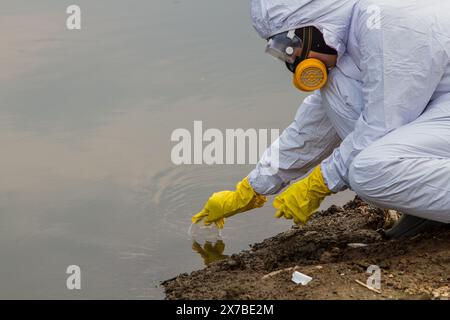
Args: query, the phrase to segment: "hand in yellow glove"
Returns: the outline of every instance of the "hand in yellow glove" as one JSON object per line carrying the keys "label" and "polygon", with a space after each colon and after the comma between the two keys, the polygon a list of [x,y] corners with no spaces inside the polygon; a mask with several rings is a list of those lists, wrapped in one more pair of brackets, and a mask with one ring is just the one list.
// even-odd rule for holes
{"label": "hand in yellow glove", "polygon": [[203,258],[205,265],[208,265],[213,262],[216,261],[222,260],[228,257],[228,256],[223,254],[223,253],[225,249],[225,245],[222,240],[218,240],[214,245],[210,242],[206,242],[203,247],[197,242],[195,241],[193,242],[192,249],[199,254]]}
{"label": "hand in yellow glove", "polygon": [[312,171],[310,175],[287,188],[282,194],[275,198],[273,205],[278,210],[275,215],[276,218],[284,217],[288,219],[293,219],[296,224],[300,223],[305,224],[316,210],[319,208],[321,203],[325,197],[332,194],[324,181],[320,166],[319,165]]}
{"label": "hand in yellow glove", "polygon": [[192,217],[192,222],[197,223],[204,219],[205,226],[214,223],[220,229],[224,228],[225,218],[256,208],[262,207],[267,200],[265,196],[260,195],[255,192],[249,183],[247,178],[245,178],[236,185],[236,191],[224,191],[213,194],[206,203],[202,211]]}

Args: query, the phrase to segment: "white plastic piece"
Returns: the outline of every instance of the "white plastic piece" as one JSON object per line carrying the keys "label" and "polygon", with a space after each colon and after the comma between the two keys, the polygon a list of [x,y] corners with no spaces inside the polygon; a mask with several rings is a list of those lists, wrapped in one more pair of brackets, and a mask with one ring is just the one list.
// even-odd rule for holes
{"label": "white plastic piece", "polygon": [[362,243],[348,243],[348,247],[353,248],[359,248],[366,247],[369,245]]}
{"label": "white plastic piece", "polygon": [[308,284],[313,278],[297,271],[295,271],[292,276],[292,281],[296,283],[296,284],[300,284],[304,286]]}

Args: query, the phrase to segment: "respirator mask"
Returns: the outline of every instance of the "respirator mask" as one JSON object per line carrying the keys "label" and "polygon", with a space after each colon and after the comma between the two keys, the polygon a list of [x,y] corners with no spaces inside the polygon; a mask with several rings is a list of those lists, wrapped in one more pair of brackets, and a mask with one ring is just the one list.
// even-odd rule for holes
{"label": "respirator mask", "polygon": [[326,84],[328,77],[328,70],[324,63],[317,59],[311,58],[307,58],[311,51],[333,55],[337,54],[336,50],[326,45],[321,32],[314,27],[306,27],[278,34],[268,39],[266,48],[266,52],[279,59],[285,62],[288,69],[294,73],[293,80],[294,86],[300,90],[308,92],[322,88]]}

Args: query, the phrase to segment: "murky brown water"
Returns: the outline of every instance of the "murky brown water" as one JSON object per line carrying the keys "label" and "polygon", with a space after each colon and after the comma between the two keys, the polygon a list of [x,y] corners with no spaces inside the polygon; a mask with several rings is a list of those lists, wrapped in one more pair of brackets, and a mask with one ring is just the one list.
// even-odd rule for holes
{"label": "murky brown water", "polygon": [[[181,0],[120,0],[76,1],[82,10],[82,31],[70,31],[65,28],[66,8],[72,1],[2,1],[0,10],[0,298],[162,298],[163,294],[158,285],[161,280],[202,267],[203,260],[193,249],[187,233],[191,215],[199,210],[212,191],[231,187],[251,170],[252,166],[174,166],[170,158],[172,131],[177,128],[192,129],[194,120],[202,120],[206,128],[284,128],[290,123],[303,96],[290,86],[289,76],[279,63],[264,54],[264,45],[250,26],[248,2],[239,1]],[[249,244],[261,240],[286,229],[290,222],[272,219],[273,210],[269,204],[265,208],[239,216],[229,221],[223,233],[226,255],[247,248]],[[77,264],[81,269],[81,291],[69,291],[66,287],[66,267]],[[352,196],[344,194],[327,201],[326,206],[333,202],[343,203]]]}

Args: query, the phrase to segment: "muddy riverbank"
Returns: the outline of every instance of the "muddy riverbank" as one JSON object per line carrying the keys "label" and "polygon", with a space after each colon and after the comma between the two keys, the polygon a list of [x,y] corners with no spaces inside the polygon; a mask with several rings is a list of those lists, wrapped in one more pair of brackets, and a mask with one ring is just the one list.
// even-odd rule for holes
{"label": "muddy riverbank", "polygon": [[[384,211],[368,205],[357,198],[341,208],[334,206],[315,215],[307,226],[297,227],[254,245],[250,249],[234,255],[224,260],[215,262],[204,269],[187,274],[182,274],[173,279],[163,282],[167,299],[447,299],[450,291],[450,228],[442,228],[401,240],[385,240],[378,231],[391,222],[392,212]],[[370,265],[377,265],[381,271],[381,287],[378,293],[363,286],[370,275],[366,271]],[[306,286],[297,285],[290,280],[294,269],[313,277],[312,281]]]}

